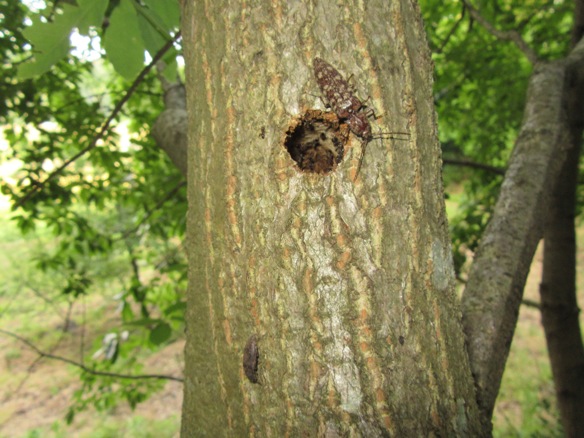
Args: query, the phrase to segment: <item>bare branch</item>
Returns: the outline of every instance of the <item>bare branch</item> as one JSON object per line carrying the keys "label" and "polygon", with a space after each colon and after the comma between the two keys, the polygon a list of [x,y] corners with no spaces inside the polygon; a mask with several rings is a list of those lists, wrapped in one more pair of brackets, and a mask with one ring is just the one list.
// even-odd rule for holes
{"label": "bare branch", "polygon": [[497,167],[464,159],[456,160],[458,159],[450,159],[444,158],[442,163],[446,164],[474,168],[483,170],[494,173],[498,175],[504,176],[506,171],[504,168]]}
{"label": "bare branch", "polygon": [[497,29],[487,20],[471,5],[469,0],[463,0],[464,5],[468,8],[470,15],[490,33],[494,36],[502,40],[511,41],[523,52],[532,65],[538,62],[538,58],[536,53],[525,41],[520,34],[520,33],[514,30],[506,31],[502,31]]}
{"label": "bare branch", "polygon": [[523,298],[521,302],[521,304],[527,307],[535,308],[536,309],[541,310],[541,305],[539,302],[532,300],[524,298]]}
{"label": "bare branch", "polygon": [[124,105],[134,93],[147,74],[166,53],[180,37],[180,31],[160,49],[153,58],[151,62],[143,69],[121,99],[116,105],[110,115],[103,124],[101,128],[88,145],[72,157],[68,159],[59,167],[49,174],[49,176],[40,182],[36,182],[26,194],[17,201],[13,208],[13,210],[23,205],[28,200],[41,190],[49,181],[53,179],[72,163],[95,147],[100,139],[105,135],[114,119],[121,110]]}
{"label": "bare branch", "polygon": [[458,28],[461,23],[462,23],[465,17],[465,8],[463,5],[462,11],[460,17],[452,27],[447,36],[443,40],[441,45],[437,49],[435,53],[442,53],[442,52],[452,36]]}
{"label": "bare branch", "polygon": [[[19,393],[26,383],[32,374],[37,364],[41,362],[43,356],[39,355],[28,367],[25,375],[20,381],[17,387],[5,396],[4,401],[10,399],[14,395]],[[70,315],[73,307],[74,302],[69,302],[69,304],[65,322],[63,329],[57,341],[51,348],[51,352],[56,350],[63,339],[64,339],[70,319]]]}
{"label": "bare branch", "polygon": [[164,203],[173,197],[182,187],[186,185],[186,181],[183,181],[178,184],[159,200],[155,206],[151,209],[146,212],[144,216],[135,226],[128,230],[124,232],[121,238],[124,239],[136,232],[139,228],[150,216],[164,205]]}
{"label": "bare branch", "polygon": [[48,353],[40,349],[30,341],[14,333],[1,329],[0,332],[6,335],[16,339],[34,351],[40,356],[59,361],[72,365],[81,369],[85,372],[90,374],[95,375],[124,379],[130,379],[134,380],[147,379],[172,380],[174,381],[183,382],[183,378],[167,375],[155,374],[132,375],[98,371],[94,370],[82,364],[67,358]]}

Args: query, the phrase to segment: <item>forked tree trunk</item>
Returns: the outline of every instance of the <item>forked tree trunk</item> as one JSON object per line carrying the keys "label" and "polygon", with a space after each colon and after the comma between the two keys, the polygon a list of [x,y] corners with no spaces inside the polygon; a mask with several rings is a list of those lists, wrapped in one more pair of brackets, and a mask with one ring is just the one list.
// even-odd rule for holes
{"label": "forked tree trunk", "polygon": [[[462,299],[463,317],[471,365],[477,388],[477,399],[485,420],[490,420],[497,396],[515,328],[526,279],[532,259],[551,207],[552,192],[559,179],[565,177],[561,172],[569,149],[571,132],[566,103],[570,95],[577,99],[581,96],[573,90],[574,82],[584,63],[584,44],[580,43],[565,59],[546,64],[542,63],[535,66],[528,89],[523,122],[494,211],[477,250]],[[544,321],[547,326],[557,316],[545,308]],[[543,307],[553,304],[555,299],[541,295]],[[562,327],[574,329],[574,320]],[[569,309],[574,309],[574,303],[563,302]],[[546,322],[546,312],[550,320]]]}
{"label": "forked tree trunk", "polygon": [[[459,307],[454,292],[454,279],[441,179],[441,164],[431,89],[432,67],[418,8],[410,1],[320,2],[218,1],[183,0],[183,32],[189,124],[189,206],[188,227],[189,279],[185,384],[182,436],[481,436],[473,384],[464,345]],[[408,132],[403,140],[373,140],[369,144],[360,175],[356,175],[362,144],[352,133],[339,165],[327,175],[302,172],[283,145],[289,126],[310,107],[324,109],[311,66],[316,55],[332,64],[353,83],[358,96],[384,117],[371,121],[374,132]]]}

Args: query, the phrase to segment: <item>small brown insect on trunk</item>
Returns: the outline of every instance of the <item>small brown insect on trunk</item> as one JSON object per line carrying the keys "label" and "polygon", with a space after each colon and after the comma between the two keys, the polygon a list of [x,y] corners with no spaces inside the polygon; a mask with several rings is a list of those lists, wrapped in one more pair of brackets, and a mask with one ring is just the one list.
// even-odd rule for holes
{"label": "small brown insect on trunk", "polygon": [[248,340],[244,348],[243,357],[243,366],[244,372],[248,379],[253,383],[258,383],[258,371],[259,355],[258,340],[256,335],[252,335]]}

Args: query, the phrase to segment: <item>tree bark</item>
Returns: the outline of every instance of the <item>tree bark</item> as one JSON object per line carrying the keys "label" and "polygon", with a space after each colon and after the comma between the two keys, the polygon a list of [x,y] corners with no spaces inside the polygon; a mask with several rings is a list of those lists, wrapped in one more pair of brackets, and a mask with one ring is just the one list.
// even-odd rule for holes
{"label": "tree bark", "polygon": [[157,144],[161,148],[165,151],[173,163],[179,170],[183,176],[187,177],[187,123],[186,100],[184,85],[180,83],[169,83],[162,74],[159,74],[159,78],[162,82],[164,93],[165,110],[159,115],[152,128],[151,133]]}
{"label": "tree bark", "polygon": [[[441,177],[441,164],[431,89],[432,65],[418,8],[409,1],[327,2],[206,2],[183,0],[183,27],[186,75],[189,149],[188,164],[189,198],[188,230],[189,276],[185,385],[181,436],[482,436],[456,296]],[[323,109],[311,64],[316,55],[328,61],[353,82],[358,95],[384,117],[372,122],[374,132],[408,132],[406,140],[375,140],[369,143],[359,177],[356,173],[363,144],[352,133],[342,161],[328,174],[310,174],[299,169],[283,145],[289,126],[310,107]]]}
{"label": "tree bark", "polygon": [[542,278],[540,289],[542,318],[554,380],[560,414],[564,431],[567,437],[584,437],[584,423],[582,419],[582,411],[584,404],[584,352],[579,321],[579,310],[576,297],[576,245],[575,232],[575,191],[577,184],[579,144],[570,151],[571,158],[566,161],[559,184],[556,188],[550,210],[550,217],[544,233],[544,260]]}
{"label": "tree bark", "polygon": [[[584,348],[582,341],[576,290],[576,238],[575,221],[577,198],[576,194],[578,179],[584,117],[584,105],[582,99],[584,92],[583,62],[574,64],[569,72],[565,96],[570,136],[567,141],[568,157],[561,172],[561,176],[554,190],[544,234],[544,260],[542,278],[540,289],[542,318],[554,380],[560,414],[564,431],[567,437],[584,437],[584,423],[581,418],[584,404]],[[580,40],[584,32],[584,2],[577,0],[572,38],[573,46]]]}
{"label": "tree bark", "polygon": [[526,277],[549,210],[552,189],[560,177],[562,166],[565,161],[569,142],[570,130],[565,104],[570,88],[569,71],[581,62],[584,51],[584,45],[580,44],[567,59],[553,63],[537,65],[530,80],[524,120],[491,221],[481,240],[463,297],[463,319],[473,374],[476,382],[478,400],[486,427],[490,427],[490,420],[514,332]]}

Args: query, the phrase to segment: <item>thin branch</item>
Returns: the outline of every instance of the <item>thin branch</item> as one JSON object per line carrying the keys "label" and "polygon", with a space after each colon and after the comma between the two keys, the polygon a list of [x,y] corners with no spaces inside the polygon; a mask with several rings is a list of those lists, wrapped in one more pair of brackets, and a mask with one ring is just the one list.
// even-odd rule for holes
{"label": "thin branch", "polygon": [[82,320],[80,336],[80,354],[79,356],[83,365],[85,365],[84,358],[85,360],[85,345],[86,319],[86,299],[84,294],[82,297]]}
{"label": "thin branch", "polygon": [[65,320],[65,317],[61,314],[61,310],[59,306],[51,299],[43,294],[44,293],[38,290],[29,282],[25,280],[24,282],[30,291],[39,298],[45,302],[45,303],[53,308],[55,312],[61,319]]}
{"label": "thin branch", "polygon": [[146,212],[144,216],[135,226],[128,230],[124,232],[121,238],[124,239],[130,235],[136,232],[143,223],[167,201],[173,197],[185,184],[186,186],[186,181],[181,181],[162,198],[161,198],[153,208]]}
{"label": "thin branch", "polygon": [[463,6],[462,11],[460,17],[452,27],[447,36],[443,40],[441,45],[437,49],[436,53],[441,53],[445,49],[444,48],[448,43],[450,39],[463,21],[465,17],[465,11],[466,9],[464,5]]}
{"label": "thin branch", "polygon": [[457,274],[456,277],[455,277],[458,282],[464,285],[466,285],[468,281],[467,279],[462,277],[461,275]]}
{"label": "thin branch", "polygon": [[49,181],[53,179],[72,163],[95,147],[100,139],[103,137],[108,130],[112,122],[132,95],[148,73],[180,37],[181,34],[179,30],[172,40],[168,41],[155,55],[152,60],[140,73],[126,92],[120,101],[116,105],[110,115],[102,125],[99,131],[88,145],[72,157],[66,160],[61,166],[56,169],[46,178],[42,181],[35,184],[24,196],[19,199],[13,207],[13,210],[23,205],[28,200],[41,190]]}
{"label": "thin branch", "polygon": [[484,170],[503,176],[505,175],[506,169],[498,167],[485,164],[462,159],[461,160],[444,158],[442,163],[446,164],[474,168]]}
{"label": "thin branch", "polygon": [[33,343],[22,337],[14,333],[1,329],[0,332],[6,335],[16,339],[34,351],[40,356],[59,361],[72,365],[79,368],[85,372],[94,375],[125,379],[130,379],[134,380],[147,379],[172,380],[174,381],[183,382],[183,378],[167,375],[155,374],[133,375],[113,373],[93,370],[82,364],[67,358],[48,353],[36,347]]}
{"label": "thin branch", "polygon": [[514,30],[502,31],[497,29],[487,20],[471,5],[469,0],[463,0],[464,5],[468,8],[470,15],[490,33],[494,36],[500,39],[513,42],[525,55],[532,65],[538,62],[538,57],[536,53],[525,41],[520,34],[520,33]]}
{"label": "thin branch", "polygon": [[538,302],[529,299],[523,298],[521,302],[521,304],[527,307],[535,308],[536,309],[541,310],[541,304]]}

